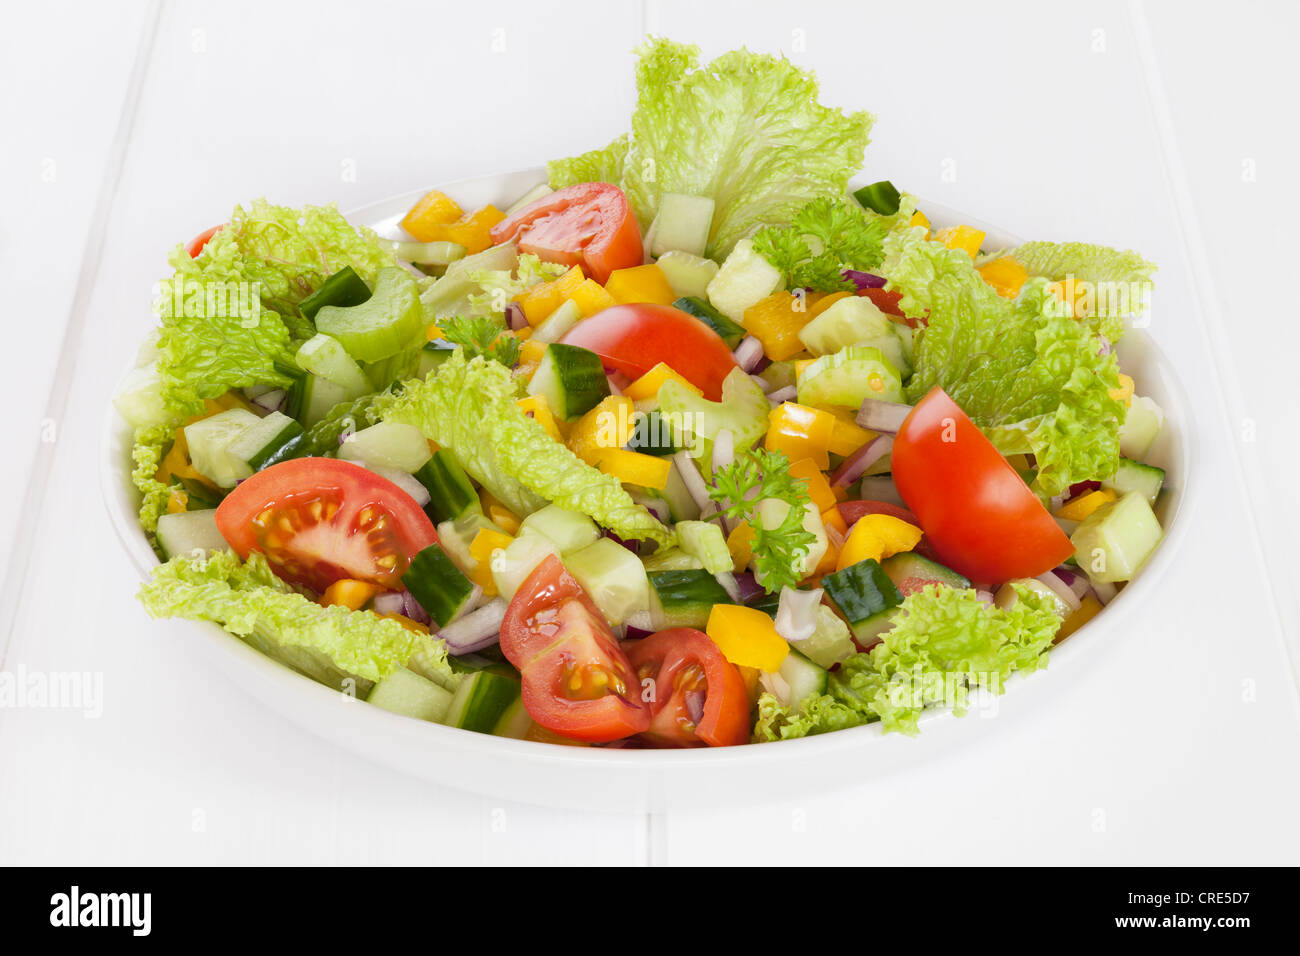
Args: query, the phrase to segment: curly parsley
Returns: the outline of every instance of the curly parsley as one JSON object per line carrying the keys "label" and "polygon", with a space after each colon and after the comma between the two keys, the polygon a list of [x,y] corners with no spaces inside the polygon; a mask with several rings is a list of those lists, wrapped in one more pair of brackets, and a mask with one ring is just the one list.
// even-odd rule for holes
{"label": "curly parsley", "polygon": [[[709,489],[709,496],[720,504],[720,514],[727,518],[745,520],[753,532],[751,547],[757,580],[769,594],[779,592],[784,585],[795,587],[801,578],[801,565],[816,537],[802,526],[810,499],[806,482],[789,474],[789,459],[783,452],[749,449],[738,454],[733,462],[714,473],[714,488]],[[769,499],[785,502],[789,507],[781,523],[775,528],[765,527],[758,504]]]}
{"label": "curly parsley", "polygon": [[520,342],[516,337],[505,333],[505,325],[502,320],[491,316],[457,316],[441,322],[440,328],[446,341],[463,347],[467,360],[479,356],[498,362],[512,368],[519,358]]}
{"label": "curly parsley", "polygon": [[883,261],[882,245],[886,230],[882,223],[854,204],[824,198],[811,201],[797,213],[787,227],[766,227],[753,236],[754,248],[784,274],[788,288],[805,288],[818,291],[852,290],[855,285],[843,276],[843,270],[871,271]]}

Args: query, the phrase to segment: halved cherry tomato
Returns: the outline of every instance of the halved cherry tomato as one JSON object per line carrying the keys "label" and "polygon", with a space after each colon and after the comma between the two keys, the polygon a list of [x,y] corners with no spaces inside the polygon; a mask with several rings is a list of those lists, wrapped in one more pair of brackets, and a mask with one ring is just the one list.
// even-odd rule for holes
{"label": "halved cherry tomato", "polygon": [[1052,569],[1073,553],[1073,546],[1044,506],[983,433],[941,388],[933,388],[905,419],[895,439],[891,459],[893,480],[901,496],[916,515],[942,563],[982,585],[998,584],[1017,577],[1033,577]]}
{"label": "halved cherry tomato", "polygon": [[209,228],[192,239],[186,246],[186,251],[190,258],[197,258],[204,247],[212,237],[224,227],[224,224]]}
{"label": "halved cherry tomato", "polygon": [[574,326],[560,341],[586,348],[600,356],[607,368],[614,368],[636,379],[662,362],[702,390],[708,399],[716,401],[720,398],[722,382],[732,369],[738,367],[732,352],[717,334],[697,318],[670,306],[654,304],[626,304],[608,307]]}
{"label": "halved cherry tomato", "polygon": [[914,328],[925,323],[924,318],[915,318],[907,316],[902,310],[900,304],[902,294],[895,290],[886,290],[882,288],[865,288],[859,290],[857,295],[869,298],[883,313],[899,319],[909,326]]}
{"label": "halved cherry tomato", "polygon": [[[920,519],[908,509],[885,502],[865,500],[839,502],[838,511],[850,530],[856,521],[869,514],[885,514],[899,519],[917,527],[922,527]],[[942,563],[927,537],[923,535],[921,539],[912,550],[923,557]]]}
{"label": "halved cherry tomato", "polygon": [[718,647],[704,632],[691,628],[677,628],[659,632],[627,645],[629,659],[642,681],[653,680],[654,698],[650,705],[652,716],[649,729],[642,737],[661,746],[729,746],[747,743],[749,736],[749,700],[744,680],[738,668],[726,659]]}
{"label": "halved cherry tomato", "polygon": [[409,494],[390,481],[350,461],[312,456],[275,464],[241,482],[220,504],[214,517],[220,533],[242,559],[254,551],[263,552],[277,575],[321,593],[335,581],[347,578],[370,582],[387,589],[401,589],[400,580],[415,554],[439,540],[431,521]]}
{"label": "halved cherry tomato", "polygon": [[508,606],[501,627],[500,645],[503,653],[522,673],[522,703],[535,724],[567,738],[590,742],[608,742],[643,732],[650,726],[650,709],[641,698],[641,686],[634,670],[597,607],[553,554],[542,562],[522,584]]}
{"label": "halved cherry tomato", "polygon": [[644,252],[639,226],[622,190],[610,183],[582,183],[563,188],[539,199],[498,223],[491,231],[492,243],[499,244],[516,238],[520,252],[533,254],[545,261],[570,265],[581,265],[585,274],[603,285],[614,270],[643,264]]}

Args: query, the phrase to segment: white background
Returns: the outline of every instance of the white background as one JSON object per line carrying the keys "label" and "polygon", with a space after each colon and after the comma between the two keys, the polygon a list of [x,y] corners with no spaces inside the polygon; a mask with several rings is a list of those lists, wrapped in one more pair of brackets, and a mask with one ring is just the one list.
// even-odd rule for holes
{"label": "white background", "polygon": [[[1300,712],[1297,708],[1296,467],[1296,263],[1300,261],[1294,103],[1300,7],[1287,3],[823,3],[583,2],[555,3],[134,3],[6,3],[0,55],[0,363],[0,402],[10,426],[0,473],[0,540],[9,541],[0,635],[3,668],[103,672],[106,710],[98,720],[61,710],[0,710],[0,863],[419,863],[970,862],[1151,863],[1300,861]],[[258,194],[289,205],[335,199],[344,208],[460,177],[520,168],[603,144],[625,128],[633,99],[631,48],[647,30],[700,44],[708,57],[740,45],[786,53],[821,76],[824,102],[877,113],[867,171],[1029,238],[1090,240],[1139,250],[1160,265],[1151,332],[1181,371],[1204,450],[1192,527],[1157,599],[1097,644],[1106,666],[1028,686],[1003,705],[1005,725],[932,763],[844,792],[812,779],[805,799],[741,810],[610,817],[505,804],[408,779],[316,740],[205,669],[172,626],[148,621],[132,598],[138,580],[114,541],[98,491],[96,446],[110,389],[151,323],[147,299],[169,249]]]}

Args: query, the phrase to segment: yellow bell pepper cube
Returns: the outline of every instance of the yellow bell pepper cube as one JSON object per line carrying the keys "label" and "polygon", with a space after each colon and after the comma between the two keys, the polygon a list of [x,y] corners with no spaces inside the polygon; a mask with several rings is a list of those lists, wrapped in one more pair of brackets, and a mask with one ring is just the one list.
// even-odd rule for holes
{"label": "yellow bell pepper cube", "polygon": [[169,489],[166,510],[168,514],[182,513],[188,511],[188,494],[182,487],[174,486]]}
{"label": "yellow bell pepper cube", "polygon": [[752,667],[771,673],[778,669],[789,653],[789,645],[776,631],[773,619],[763,611],[739,605],[718,604],[713,606],[706,625],[706,632],[730,662],[739,666]]}
{"label": "yellow bell pepper cube", "polygon": [[809,457],[793,462],[789,467],[790,475],[805,481],[810,498],[812,502],[819,512],[834,508],[836,503],[830,484],[822,470]]}
{"label": "yellow bell pepper cube", "polygon": [[667,485],[672,464],[671,459],[653,456],[621,448],[605,450],[598,456],[598,469],[628,484],[661,490]]}
{"label": "yellow bell pepper cube", "polygon": [[433,190],[420,199],[401,221],[401,225],[408,233],[421,242],[435,242],[434,236],[429,229],[454,223],[464,215],[460,206],[439,190]]}
{"label": "yellow bell pepper cube", "polygon": [[733,568],[737,571],[741,571],[748,567],[752,558],[753,528],[746,522],[740,522],[729,534],[726,542],[733,561]]}
{"label": "yellow bell pepper cube", "polygon": [[573,290],[569,297],[578,307],[583,318],[587,318],[607,308],[617,304],[617,300],[603,287],[593,279],[587,278]]}
{"label": "yellow bell pepper cube", "polygon": [[1028,278],[1027,270],[1011,256],[1001,256],[981,266],[977,270],[987,284],[1003,297],[1014,299]]}
{"label": "yellow bell pepper cube", "polygon": [[580,266],[575,265],[557,279],[532,286],[516,296],[514,301],[520,305],[530,326],[537,326],[552,314],[558,307],[587,281]]}
{"label": "yellow bell pepper cube", "polygon": [[533,335],[534,329],[532,326],[526,326],[520,329],[511,330],[511,334],[522,342],[527,340]]}
{"label": "yellow bell pepper cube", "polygon": [[854,412],[843,408],[824,408],[825,412],[833,417],[834,421],[828,450],[834,455],[848,456],[878,435],[874,432],[863,428],[856,423]]}
{"label": "yellow bell pepper cube", "polygon": [[807,300],[798,304],[795,295],[782,291],[771,294],[753,305],[745,311],[742,324],[747,331],[762,343],[765,355],[774,362],[788,359],[805,349],[797,335],[813,317],[809,312]]}
{"label": "yellow bell pepper cube", "polygon": [[509,534],[517,533],[521,525],[521,519],[502,504],[495,503],[488,506],[487,515],[490,520]]}
{"label": "yellow bell pepper cube", "polygon": [[769,417],[769,427],[765,440],[765,448],[770,451],[783,451],[792,462],[809,457],[818,468],[823,470],[829,467],[829,448],[835,421],[834,417],[825,411],[791,402],[786,402],[771,410]]}
{"label": "yellow bell pepper cube", "polygon": [[807,312],[807,321],[811,321],[837,302],[854,294],[848,291],[841,291],[833,293],[810,293],[806,295],[804,304]]}
{"label": "yellow bell pepper cube", "polygon": [[795,376],[797,381],[801,379],[806,369],[814,363],[817,359],[802,359],[794,361]]}
{"label": "yellow bell pepper cube", "polygon": [[1053,641],[1054,644],[1058,644],[1080,628],[1099,613],[1103,607],[1094,595],[1089,593],[1081,601],[1079,607],[1069,615],[1061,625]]}
{"label": "yellow bell pepper cube", "polygon": [[485,595],[490,596],[496,595],[498,591],[491,569],[491,557],[495,551],[506,548],[515,538],[501,531],[481,527],[470,544],[468,551],[476,562],[474,573],[470,575],[471,579],[481,587]]}
{"label": "yellow bell pepper cube", "polygon": [[934,235],[934,241],[940,242],[949,248],[958,249],[967,253],[973,259],[978,255],[986,233],[982,231],[966,225],[958,225],[939,230]]}
{"label": "yellow bell pepper cube", "polygon": [[920,210],[916,210],[913,214],[909,221],[909,227],[915,227],[919,226],[925,229],[926,238],[929,238],[931,231],[931,224],[927,217]]}
{"label": "yellow bell pepper cube", "polygon": [[649,371],[628,385],[623,391],[624,395],[636,401],[654,398],[663,384],[670,379],[675,380],[697,396],[702,396],[702,390],[690,382],[665,363],[660,362]]}
{"label": "yellow bell pepper cube", "polygon": [[468,255],[484,251],[492,244],[490,234],[491,229],[505,218],[504,213],[490,204],[475,212],[450,223],[435,225],[429,225],[425,231],[424,242],[443,241],[456,243],[465,247]]}
{"label": "yellow bell pepper cube", "polygon": [[1118,373],[1118,379],[1120,384],[1118,388],[1109,390],[1110,397],[1117,400],[1124,401],[1127,406],[1131,406],[1132,397],[1135,389],[1135,383],[1133,378],[1123,373]]}
{"label": "yellow bell pepper cube", "polygon": [[821,517],[824,528],[828,530],[833,529],[842,537],[847,535],[848,531],[847,523],[837,507],[838,499],[836,499],[836,504],[825,510],[821,513]]}
{"label": "yellow bell pepper cube", "polygon": [[540,424],[551,437],[557,440],[563,440],[545,395],[537,394],[517,401],[518,407]]}
{"label": "yellow bell pepper cube", "polygon": [[530,364],[535,365],[540,363],[546,351],[546,343],[541,342],[528,339],[521,344],[520,353],[520,362],[523,364]]}
{"label": "yellow bell pepper cube", "polygon": [[833,542],[828,542],[827,547],[817,565],[808,576],[808,579],[819,579],[823,576],[836,570],[839,554],[839,550]]}
{"label": "yellow bell pepper cube", "polygon": [[1103,505],[1116,500],[1117,496],[1113,490],[1106,488],[1102,488],[1079,496],[1063,504],[1055,513],[1057,517],[1073,521],[1082,521]]}
{"label": "yellow bell pepper cube", "polygon": [[635,428],[635,406],[633,400],[624,395],[610,395],[580,418],[571,430],[568,441],[569,449],[581,459],[589,464],[597,465],[601,457],[607,451],[621,449],[630,441]]}
{"label": "yellow bell pepper cube", "polygon": [[868,559],[873,559],[878,562],[892,555],[912,550],[922,538],[923,533],[921,529],[893,516],[882,514],[871,514],[863,517],[854,524],[837,559],[836,570],[841,570]]}
{"label": "yellow bell pepper cube", "polygon": [[334,582],[327,587],[321,598],[321,604],[325,606],[338,605],[354,610],[359,610],[379,592],[380,588],[376,585],[369,582],[345,578]]}
{"label": "yellow bell pepper cube", "polygon": [[657,264],[650,263],[644,265],[613,271],[605,284],[606,291],[619,303],[651,303],[669,305],[678,298],[667,278]]}
{"label": "yellow bell pepper cube", "polygon": [[434,341],[444,338],[444,332],[435,321],[429,324],[426,329],[426,337],[428,341]]}

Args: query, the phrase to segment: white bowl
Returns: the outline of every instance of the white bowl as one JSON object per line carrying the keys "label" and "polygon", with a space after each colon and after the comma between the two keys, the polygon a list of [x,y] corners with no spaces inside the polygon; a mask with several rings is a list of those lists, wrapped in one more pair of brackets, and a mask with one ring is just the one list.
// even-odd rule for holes
{"label": "white bowl", "polygon": [[[340,695],[268,659],[213,623],[175,621],[166,626],[188,639],[240,687],[295,722],[357,754],[428,780],[504,799],[558,806],[614,811],[664,810],[676,805],[692,807],[747,804],[843,786],[938,757],[951,745],[969,746],[1000,723],[970,716],[959,720],[940,710],[926,711],[920,738],[881,734],[876,724],[779,744],[685,751],[610,750],[561,746],[482,735],[401,717]],[[1158,509],[1167,536],[1142,571],[1096,619],[1051,652],[1051,667],[1028,676],[1014,675],[1006,692],[1012,696],[1021,682],[1070,682],[1085,664],[1096,665],[1123,636],[1121,626],[1128,609],[1151,597],[1160,576],[1173,559],[1184,528],[1188,483],[1195,470],[1195,442],[1189,403],[1168,361],[1147,334],[1137,329],[1126,336],[1117,350],[1124,367],[1166,412],[1168,421],[1147,460],[1166,469],[1170,478]],[[131,430],[109,407],[102,443],[101,486],[118,535],[143,578],[158,562],[137,522],[138,495],[130,481]],[[459,181],[443,187],[468,209],[490,202],[503,208],[544,178],[543,169]],[[399,235],[398,221],[426,190],[418,190],[352,211],[348,218],[394,238]],[[1015,236],[934,204],[922,204],[937,228],[963,222],[986,230],[990,249],[1019,244]],[[1016,719],[1017,712],[1000,700],[1002,720]]]}

